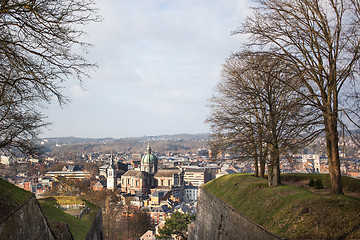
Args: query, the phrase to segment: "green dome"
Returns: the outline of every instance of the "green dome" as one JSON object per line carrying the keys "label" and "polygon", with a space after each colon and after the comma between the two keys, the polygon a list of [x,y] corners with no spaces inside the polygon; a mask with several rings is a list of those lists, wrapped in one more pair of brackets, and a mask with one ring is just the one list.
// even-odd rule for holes
{"label": "green dome", "polygon": [[150,164],[157,163],[158,161],[157,157],[153,154],[151,153],[151,149],[149,145],[148,144],[148,148],[147,146],[148,153],[144,155],[143,156],[141,161],[141,165],[146,164]]}
{"label": "green dome", "polygon": [[151,154],[145,154],[142,158],[142,163],[157,163],[157,157],[155,155]]}

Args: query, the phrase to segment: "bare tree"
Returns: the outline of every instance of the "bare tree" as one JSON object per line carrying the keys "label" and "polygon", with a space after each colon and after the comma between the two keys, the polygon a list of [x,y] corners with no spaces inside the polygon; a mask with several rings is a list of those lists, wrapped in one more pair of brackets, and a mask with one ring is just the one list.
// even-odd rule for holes
{"label": "bare tree", "polygon": [[48,103],[55,97],[61,105],[69,101],[61,92],[62,82],[72,77],[77,77],[80,81],[83,76],[87,76],[87,70],[95,65],[86,61],[79,53],[85,51],[90,45],[80,40],[84,32],[78,26],[100,20],[96,13],[93,0],[65,0],[61,1],[49,0],[5,0],[0,3],[0,85],[0,149],[15,147],[21,150],[26,150],[36,138],[38,129],[46,125],[44,117],[39,111],[44,103]]}
{"label": "bare tree", "polygon": [[[244,52],[235,55],[227,61],[224,67],[224,80],[219,85],[217,90],[219,94],[213,98],[213,113],[209,120],[214,131],[225,140],[228,148],[249,149],[248,153],[252,156],[255,162],[259,155],[264,159],[267,148],[269,154],[268,169],[269,186],[276,186],[280,181],[280,155],[287,151],[292,150],[313,139],[319,131],[310,130],[310,127],[314,128],[317,118],[316,112],[306,106],[307,98],[297,92],[301,87],[294,80],[296,76],[286,63],[280,59],[266,53],[248,53]],[[285,79],[293,83],[291,87],[281,82]]]}
{"label": "bare tree", "polygon": [[216,90],[218,95],[212,97],[211,100],[212,115],[207,120],[210,125],[213,132],[211,142],[212,149],[225,150],[237,153],[241,152],[246,159],[249,155],[254,162],[255,170],[255,176],[259,176],[259,162],[260,164],[260,176],[264,177],[266,157],[267,153],[265,140],[263,139],[265,130],[261,124],[263,115],[256,100],[247,95],[246,89],[247,85],[246,81],[242,81],[241,73],[239,72],[240,62],[233,58],[228,60],[223,69],[223,79],[225,80],[218,85]]}
{"label": "bare tree", "polygon": [[[247,22],[235,33],[249,34],[250,40],[246,46],[259,50],[275,54],[282,57],[286,61],[299,73],[299,80],[307,89],[312,105],[318,108],[322,113],[326,139],[331,185],[331,193],[342,194],[341,176],[338,144],[339,140],[337,127],[339,120],[339,111],[344,111],[350,118],[350,113],[354,113],[353,108],[346,109],[339,109],[339,104],[351,100],[352,105],[358,103],[358,94],[356,88],[359,79],[360,21],[360,0],[256,0],[253,14],[247,18]],[[355,123],[355,119],[349,118],[351,122]]]}

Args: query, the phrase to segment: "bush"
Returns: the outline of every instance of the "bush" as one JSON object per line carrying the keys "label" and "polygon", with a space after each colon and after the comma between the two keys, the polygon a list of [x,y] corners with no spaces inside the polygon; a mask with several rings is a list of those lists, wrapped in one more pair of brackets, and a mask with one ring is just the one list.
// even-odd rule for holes
{"label": "bush", "polygon": [[314,187],[317,189],[323,189],[323,184],[321,179],[316,179],[314,183]]}
{"label": "bush", "polygon": [[308,184],[310,187],[314,187],[314,180],[312,179],[310,179]]}

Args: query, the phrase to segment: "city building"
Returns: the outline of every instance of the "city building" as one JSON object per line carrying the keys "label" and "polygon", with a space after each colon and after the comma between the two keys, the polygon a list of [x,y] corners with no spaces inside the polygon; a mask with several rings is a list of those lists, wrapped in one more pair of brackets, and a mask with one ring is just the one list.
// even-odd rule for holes
{"label": "city building", "polygon": [[198,187],[196,186],[185,186],[184,193],[184,194],[189,200],[190,201],[197,201],[198,191]]}
{"label": "city building", "polygon": [[144,207],[139,210],[143,211],[149,215],[151,222],[152,225],[156,225],[160,223],[161,221],[165,221],[165,218],[170,215],[171,215],[172,212],[170,208],[166,205],[161,205],[163,206],[155,207]]}
{"label": "city building", "polygon": [[185,169],[184,180],[186,185],[200,186],[204,184],[205,182],[205,173],[206,169],[205,168],[195,167],[186,167]]}
{"label": "city building", "polygon": [[89,172],[81,171],[67,172],[69,171],[50,171],[45,174],[45,177],[57,178],[58,177],[64,177],[70,179],[81,179],[90,178],[90,174]]}
{"label": "city building", "polygon": [[104,189],[105,187],[104,185],[106,184],[102,183],[104,182],[98,181],[92,186],[92,190],[95,191],[100,191]]}
{"label": "city building", "polygon": [[154,176],[156,180],[157,185],[156,189],[159,190],[165,190],[170,191],[171,189],[173,194],[182,193],[185,185],[184,180],[184,173],[181,169],[177,168],[170,168],[166,169],[162,169],[158,170]]}
{"label": "city building", "polygon": [[[162,169],[158,170],[158,158],[153,154],[152,154],[150,145],[148,145],[146,154],[142,156],[140,164],[140,170],[129,170],[121,176],[121,191],[127,193],[135,194],[140,192],[144,194],[148,194],[157,190],[172,191],[176,193],[182,193],[185,184],[184,181],[184,174],[182,170],[177,168],[166,169]],[[151,189],[155,189],[152,192]]]}
{"label": "city building", "polygon": [[111,190],[115,190],[117,187],[117,180],[116,171],[113,162],[113,158],[111,154],[109,169],[108,167],[107,172],[107,189]]}

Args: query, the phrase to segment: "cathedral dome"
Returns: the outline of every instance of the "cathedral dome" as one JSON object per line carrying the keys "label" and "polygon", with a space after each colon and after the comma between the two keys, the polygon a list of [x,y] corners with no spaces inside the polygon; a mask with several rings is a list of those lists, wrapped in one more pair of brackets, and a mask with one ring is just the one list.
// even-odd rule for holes
{"label": "cathedral dome", "polygon": [[144,165],[152,164],[156,163],[157,165],[158,160],[156,156],[155,155],[151,153],[151,149],[150,145],[148,145],[147,150],[147,154],[143,155],[143,156],[141,160],[141,165],[142,165],[146,164]]}

